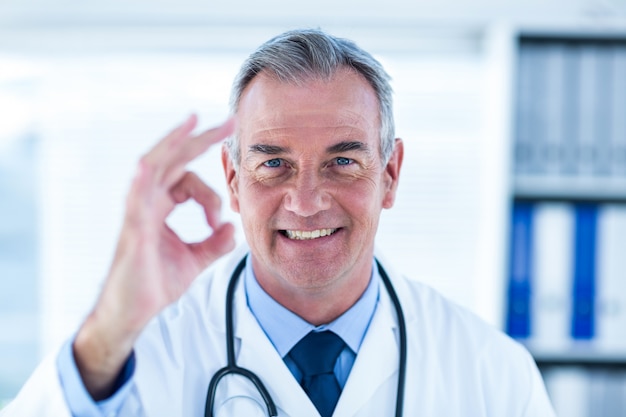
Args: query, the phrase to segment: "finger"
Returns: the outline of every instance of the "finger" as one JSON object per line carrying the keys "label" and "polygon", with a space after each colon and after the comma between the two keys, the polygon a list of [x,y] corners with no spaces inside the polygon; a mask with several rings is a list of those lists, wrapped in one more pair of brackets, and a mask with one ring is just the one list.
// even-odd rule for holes
{"label": "finger", "polygon": [[126,221],[131,226],[150,225],[161,224],[173,210],[176,204],[169,192],[161,187],[156,187],[154,183],[154,171],[145,168],[141,163],[133,180],[128,194],[126,198],[126,211],[125,215]]}
{"label": "finger", "polygon": [[220,217],[221,203],[221,198],[213,189],[208,186],[194,173],[190,172],[186,172],[178,183],[172,188],[171,193],[172,198],[177,205],[190,199],[194,200],[203,208],[208,225],[213,229],[217,228],[221,223]]}
{"label": "finger", "polygon": [[[197,116],[192,114],[180,125],[174,129],[159,142],[146,154],[139,161],[136,174],[131,189],[129,197],[132,199],[131,203],[138,203],[150,197],[154,190],[150,187],[157,182],[159,177],[159,171],[165,170],[162,166],[167,159],[167,155],[171,154],[170,149],[175,149],[177,144],[182,140],[189,136],[197,124]],[[140,196],[144,198],[132,198]]]}
{"label": "finger", "polygon": [[186,165],[206,151],[213,145],[221,141],[230,135],[234,130],[235,122],[232,117],[219,126],[208,130],[195,137],[190,137],[186,140],[179,143],[179,148],[172,150],[169,163],[163,176],[163,182],[165,186],[170,186],[178,181],[184,173]]}
{"label": "finger", "polygon": [[235,120],[232,116],[219,126],[209,129],[184,143],[179,153],[178,153],[186,162],[194,159],[203,153],[212,145],[221,141],[233,133],[235,126]]}
{"label": "finger", "polygon": [[175,128],[161,140],[148,152],[149,158],[160,159],[162,155],[166,155],[170,153],[172,149],[176,149],[181,141],[188,137],[196,126],[198,120],[196,114],[191,114],[182,124]]}
{"label": "finger", "polygon": [[202,267],[206,267],[219,258],[230,251],[235,248],[234,233],[234,226],[230,223],[223,223],[213,231],[212,235],[203,241],[197,243],[189,244],[190,249],[197,261]]}
{"label": "finger", "polygon": [[126,198],[126,208],[125,217],[130,226],[137,226],[141,224],[143,220],[146,220],[145,212],[146,208],[151,207],[151,195],[152,185],[151,174],[145,170],[141,164],[140,164],[135,174],[129,191]]}
{"label": "finger", "polygon": [[[174,204],[170,200],[169,189],[176,183],[180,181],[185,172],[185,166],[189,161],[232,132],[234,123],[231,118],[221,126],[209,130],[194,138],[190,134],[197,122],[197,116],[191,115],[182,125],[175,129],[160,142],[147,154],[140,160],[137,172],[127,199],[127,214],[137,221],[144,219],[148,211],[157,214],[158,219],[164,219],[174,209]],[[216,225],[212,215],[206,219]],[[189,142],[191,146],[184,145]]]}

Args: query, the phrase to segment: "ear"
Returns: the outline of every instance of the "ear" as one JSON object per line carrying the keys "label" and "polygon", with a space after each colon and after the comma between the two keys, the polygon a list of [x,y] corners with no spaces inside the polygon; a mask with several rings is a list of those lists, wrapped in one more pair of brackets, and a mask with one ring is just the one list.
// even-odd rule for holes
{"label": "ear", "polygon": [[404,151],[403,146],[403,141],[399,138],[395,139],[394,147],[392,154],[385,168],[384,174],[385,192],[382,205],[387,210],[393,206],[399,181],[399,177],[402,164]]}
{"label": "ear", "polygon": [[237,171],[233,162],[226,144],[222,144],[222,161],[229,197],[230,202],[230,206],[232,210],[238,213],[240,212],[238,192],[238,178]]}

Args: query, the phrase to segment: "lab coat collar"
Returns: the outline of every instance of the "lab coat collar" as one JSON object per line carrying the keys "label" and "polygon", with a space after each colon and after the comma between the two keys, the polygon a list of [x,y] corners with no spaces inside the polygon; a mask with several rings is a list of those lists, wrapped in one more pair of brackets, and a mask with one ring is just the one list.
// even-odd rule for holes
{"label": "lab coat collar", "polygon": [[381,289],[381,294],[377,308],[360,350],[337,405],[335,415],[347,416],[354,415],[369,402],[379,388],[391,378],[395,379],[390,386],[397,387],[396,379],[398,371],[399,350],[397,326],[394,311],[387,292]]}
{"label": "lab coat collar", "polygon": [[[395,311],[387,292],[381,288],[380,301],[347,382],[335,410],[335,415],[354,415],[366,404],[381,386],[393,378],[393,383],[386,386],[397,387],[397,380],[399,353],[399,334]],[[278,408],[288,415],[317,415],[317,411],[282,360],[248,308],[243,287],[243,280],[239,281],[235,297],[235,343],[237,362],[239,366],[249,369],[260,376]],[[376,254],[389,276],[404,308],[405,321],[408,327],[415,317],[414,309],[404,307],[410,305],[404,298],[408,288],[404,280],[397,278],[397,274],[390,268],[381,255]],[[224,274],[228,279],[234,267],[245,255],[247,248],[243,247],[234,252]],[[224,308],[220,308],[221,314],[217,314],[210,319],[217,328],[224,328]],[[221,294],[225,294],[227,282],[218,284],[224,287]],[[395,400],[390,406],[390,414],[395,406]],[[223,297],[219,297],[224,305]]]}
{"label": "lab coat collar", "polygon": [[[241,259],[249,253],[249,246],[245,243],[240,245],[227,256],[219,260],[214,267],[216,272],[214,282],[207,286],[205,282],[197,282],[196,284],[204,286],[205,290],[214,296],[204,298],[210,300],[211,310],[211,314],[208,319],[212,328],[224,330],[225,316],[225,295],[229,279],[234,269]],[[416,319],[416,306],[413,305],[414,302],[410,295],[411,292],[408,284],[393,267],[379,248],[375,248],[375,257],[382,265],[390,278],[402,305],[407,325]],[[381,286],[380,295],[387,293],[383,286]],[[398,326],[395,322],[395,312],[394,315],[394,326]],[[394,328],[397,333],[397,327]]]}
{"label": "lab coat collar", "polygon": [[250,370],[259,376],[268,390],[278,409],[282,409],[287,415],[316,415],[317,411],[289,370],[269,339],[263,331],[248,307],[246,302],[243,279],[238,284],[235,299],[235,333],[236,341],[235,345],[238,365]]}

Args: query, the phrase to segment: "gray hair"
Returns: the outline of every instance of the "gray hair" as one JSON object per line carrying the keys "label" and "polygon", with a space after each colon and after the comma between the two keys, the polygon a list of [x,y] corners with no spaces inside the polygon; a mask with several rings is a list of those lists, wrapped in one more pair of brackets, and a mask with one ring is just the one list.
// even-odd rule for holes
{"label": "gray hair", "polygon": [[[275,37],[260,46],[243,64],[233,83],[230,100],[231,111],[234,115],[238,109],[243,91],[258,74],[265,72],[283,82],[299,85],[313,78],[328,80],[340,69],[349,68],[362,75],[372,87],[379,101],[380,135],[380,152],[383,165],[387,163],[393,150],[395,134],[390,78],[380,63],[368,53],[349,40],[335,37],[317,29],[306,29],[289,31]],[[233,134],[226,142],[231,158],[237,167],[240,161],[241,152],[237,135]]]}

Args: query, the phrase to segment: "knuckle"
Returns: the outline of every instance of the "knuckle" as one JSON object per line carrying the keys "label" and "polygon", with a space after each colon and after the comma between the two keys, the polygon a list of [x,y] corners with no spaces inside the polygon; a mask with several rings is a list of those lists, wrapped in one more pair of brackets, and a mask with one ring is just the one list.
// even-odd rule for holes
{"label": "knuckle", "polygon": [[218,196],[216,192],[209,188],[207,191],[206,195],[204,196],[204,200],[207,206],[208,207],[212,209],[218,209],[220,208],[222,204],[222,200],[219,195]]}
{"label": "knuckle", "polygon": [[219,209],[221,207],[222,201],[219,195],[213,191],[211,190],[212,191],[208,193],[207,198],[208,201],[211,207]]}
{"label": "knuckle", "polygon": [[165,162],[159,160],[156,155],[149,153],[140,158],[138,165],[138,176],[143,184],[146,185],[159,186],[166,185],[168,180],[168,168]]}
{"label": "knuckle", "polygon": [[170,191],[170,195],[176,204],[179,204],[185,202],[188,198],[188,196],[184,189],[174,187],[176,188],[171,189]]}
{"label": "knuckle", "polygon": [[156,170],[156,167],[149,154],[147,154],[142,156],[139,160],[137,168],[138,170],[138,176],[145,177],[149,177],[153,176]]}

